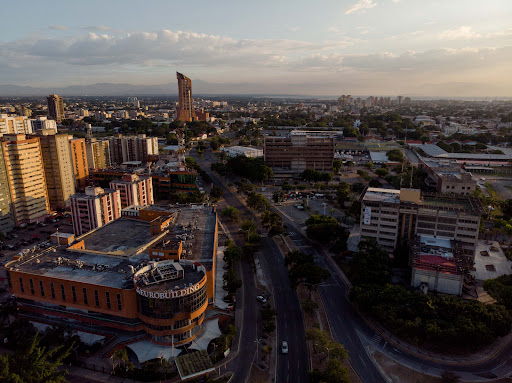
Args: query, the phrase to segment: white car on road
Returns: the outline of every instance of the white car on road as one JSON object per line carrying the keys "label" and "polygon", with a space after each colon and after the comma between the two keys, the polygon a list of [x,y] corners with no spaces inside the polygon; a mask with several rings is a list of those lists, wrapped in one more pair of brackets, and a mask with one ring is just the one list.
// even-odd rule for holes
{"label": "white car on road", "polygon": [[282,341],[282,343],[281,350],[283,354],[287,354],[288,352],[288,345],[287,341]]}

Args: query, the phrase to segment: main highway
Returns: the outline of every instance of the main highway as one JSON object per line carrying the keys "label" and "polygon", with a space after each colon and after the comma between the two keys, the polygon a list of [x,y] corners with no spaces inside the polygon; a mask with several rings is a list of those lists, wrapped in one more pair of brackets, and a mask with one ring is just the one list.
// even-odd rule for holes
{"label": "main highway", "polygon": [[[275,382],[284,383],[306,383],[309,368],[304,326],[300,303],[295,289],[290,286],[287,269],[284,264],[284,260],[274,241],[270,238],[263,238],[260,248],[262,266],[266,275],[270,276],[270,282],[272,289],[269,300],[277,311],[276,319],[277,323],[276,334],[278,339],[277,350],[275,344],[272,345],[276,353],[276,361]],[[259,312],[261,305],[257,301],[255,297],[261,293],[256,287],[252,260],[242,259],[241,265],[243,284],[243,294],[238,301],[238,307],[242,306],[243,316],[240,332],[240,346],[237,357],[227,364],[227,369],[235,373],[234,381],[242,383],[246,381],[256,353],[256,340],[262,336]],[[254,213],[243,204],[240,199],[227,188],[209,168],[212,161],[211,152],[207,150],[203,158],[199,157],[193,149],[190,154],[194,157],[203,170],[211,177],[213,184],[222,188],[224,193],[223,198],[227,204],[236,208],[240,211],[242,217],[252,219],[258,223],[258,219]],[[281,354],[280,345],[283,340],[287,340],[289,347],[289,354]],[[233,233],[238,231],[238,226],[225,223]]]}

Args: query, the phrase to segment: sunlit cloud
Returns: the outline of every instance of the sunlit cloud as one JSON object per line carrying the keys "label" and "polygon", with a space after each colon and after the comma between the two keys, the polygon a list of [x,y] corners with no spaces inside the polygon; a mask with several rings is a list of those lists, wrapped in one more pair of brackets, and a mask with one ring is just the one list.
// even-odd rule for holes
{"label": "sunlit cloud", "polygon": [[350,7],[345,11],[345,14],[348,15],[354,13],[359,13],[364,12],[369,9],[373,8],[378,5],[375,1],[371,0],[358,0],[358,2]]}

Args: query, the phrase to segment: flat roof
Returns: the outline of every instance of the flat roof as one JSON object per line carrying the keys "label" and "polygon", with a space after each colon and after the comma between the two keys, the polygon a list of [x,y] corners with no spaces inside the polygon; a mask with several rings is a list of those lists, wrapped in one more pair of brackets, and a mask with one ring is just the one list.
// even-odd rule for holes
{"label": "flat roof", "polygon": [[[201,263],[205,270],[213,269],[216,226],[216,214],[210,206],[199,205],[174,208],[159,207],[160,211],[165,211],[176,214],[176,221],[168,228],[169,233],[161,237],[150,235],[150,222],[127,217],[123,217],[78,238],[77,241],[84,240],[85,249],[70,249],[65,245],[56,245],[47,249],[24,255],[19,259],[8,263],[7,267],[17,271],[54,278],[116,288],[133,288],[130,266],[138,270],[147,265],[149,261],[148,248],[153,245],[152,241],[175,240],[177,235],[187,234],[186,238],[182,239],[183,248],[187,253],[181,257],[188,261]],[[156,210],[152,205],[152,210]]]}
{"label": "flat roof", "polygon": [[91,254],[68,251],[66,246],[60,246],[52,247],[36,255],[28,254],[8,265],[15,271],[44,276],[46,277],[115,288],[133,288],[131,276],[130,265],[136,267],[145,261],[147,263],[149,257],[142,255],[130,258],[125,258],[91,253]]}
{"label": "flat roof", "polygon": [[83,240],[85,245],[85,250],[95,251],[105,253],[111,253],[115,252],[119,255],[129,256],[144,245],[152,241],[149,222],[126,217],[122,217],[108,224],[90,232],[76,239]]}
{"label": "flat roof", "polygon": [[400,190],[393,189],[373,188],[368,188],[363,198],[364,201],[387,202],[390,203],[400,203]]}

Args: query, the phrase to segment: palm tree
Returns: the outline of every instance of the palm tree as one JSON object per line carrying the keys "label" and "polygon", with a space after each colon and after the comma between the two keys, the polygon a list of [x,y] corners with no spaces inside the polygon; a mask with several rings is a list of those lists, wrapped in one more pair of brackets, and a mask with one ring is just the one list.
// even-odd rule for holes
{"label": "palm tree", "polygon": [[119,349],[115,350],[111,357],[112,361],[112,366],[113,372],[115,369],[116,360],[118,366],[121,364],[125,365],[129,360],[128,354],[126,348],[121,348],[123,349]]}

